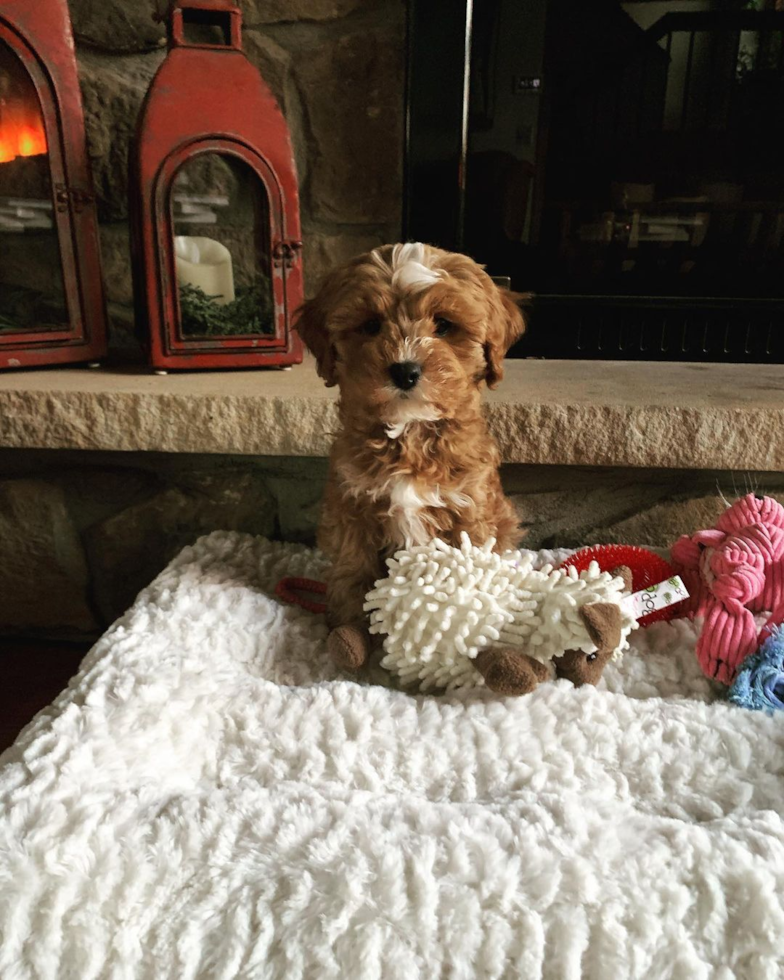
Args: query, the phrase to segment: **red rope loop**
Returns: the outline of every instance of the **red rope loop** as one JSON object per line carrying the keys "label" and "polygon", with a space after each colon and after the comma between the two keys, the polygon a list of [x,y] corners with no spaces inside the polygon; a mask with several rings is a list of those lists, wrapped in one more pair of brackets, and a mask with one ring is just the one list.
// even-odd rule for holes
{"label": "red rope loop", "polygon": [[297,605],[313,613],[319,614],[326,612],[326,603],[308,599],[298,593],[303,592],[324,595],[326,591],[326,583],[315,580],[298,577],[284,577],[278,583],[275,589],[276,596],[284,602]]}

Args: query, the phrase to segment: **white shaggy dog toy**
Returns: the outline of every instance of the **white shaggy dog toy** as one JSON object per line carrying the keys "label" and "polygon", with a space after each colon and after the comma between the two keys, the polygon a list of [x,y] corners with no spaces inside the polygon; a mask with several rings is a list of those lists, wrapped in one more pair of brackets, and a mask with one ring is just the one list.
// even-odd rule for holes
{"label": "white shaggy dog toy", "polygon": [[574,684],[597,683],[607,662],[628,648],[628,634],[638,626],[630,599],[631,573],[626,566],[604,573],[595,562],[583,573],[573,569],[534,568],[531,553],[514,551],[499,555],[492,552],[493,538],[480,548],[473,546],[465,533],[459,549],[438,540],[400,552],[386,562],[390,571],[367,595],[364,609],[370,613],[370,633],[384,634],[382,665],[407,685],[417,684],[421,690],[485,685],[500,694],[515,695],[529,692],[541,681],[555,676],[569,678]]}

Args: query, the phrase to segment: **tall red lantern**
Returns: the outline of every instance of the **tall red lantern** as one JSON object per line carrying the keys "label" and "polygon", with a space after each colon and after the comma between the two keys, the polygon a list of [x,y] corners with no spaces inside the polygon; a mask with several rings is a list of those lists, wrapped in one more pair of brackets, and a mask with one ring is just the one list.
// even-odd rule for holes
{"label": "tall red lantern", "polygon": [[94,360],[105,354],[106,329],[95,202],[86,147],[83,112],[74,53],[74,44],[66,0],[2,0],[0,7],[0,369]]}
{"label": "tall red lantern", "polygon": [[273,95],[242,51],[240,11],[232,0],[174,0],[169,18],[169,53],[154,78],[141,113],[132,160],[132,210],[135,290],[141,301],[137,317],[144,329],[154,369],[230,368],[288,365],[302,361],[300,341],[292,328],[292,315],[302,301],[301,247],[297,179],[288,128]]}

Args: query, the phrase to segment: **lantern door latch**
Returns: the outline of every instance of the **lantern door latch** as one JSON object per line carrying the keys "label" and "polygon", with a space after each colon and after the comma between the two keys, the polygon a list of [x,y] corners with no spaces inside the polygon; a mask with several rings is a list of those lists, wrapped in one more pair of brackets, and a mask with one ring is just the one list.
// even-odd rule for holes
{"label": "lantern door latch", "polygon": [[55,198],[57,211],[61,213],[68,211],[69,202],[74,213],[81,213],[85,207],[94,203],[95,199],[93,194],[80,188],[69,188],[65,183],[58,183],[55,188]]}
{"label": "lantern door latch", "polygon": [[302,248],[302,242],[294,240],[288,241],[283,240],[276,243],[272,251],[273,264],[277,267],[282,267],[291,268],[296,260],[297,254]]}

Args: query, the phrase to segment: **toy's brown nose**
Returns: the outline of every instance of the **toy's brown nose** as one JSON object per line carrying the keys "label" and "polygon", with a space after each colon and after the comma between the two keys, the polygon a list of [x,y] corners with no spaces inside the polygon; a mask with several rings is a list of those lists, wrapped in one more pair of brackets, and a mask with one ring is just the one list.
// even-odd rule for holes
{"label": "toy's brown nose", "polygon": [[405,391],[414,388],[421,377],[422,371],[421,365],[412,361],[392,363],[388,370],[394,384],[400,389]]}

